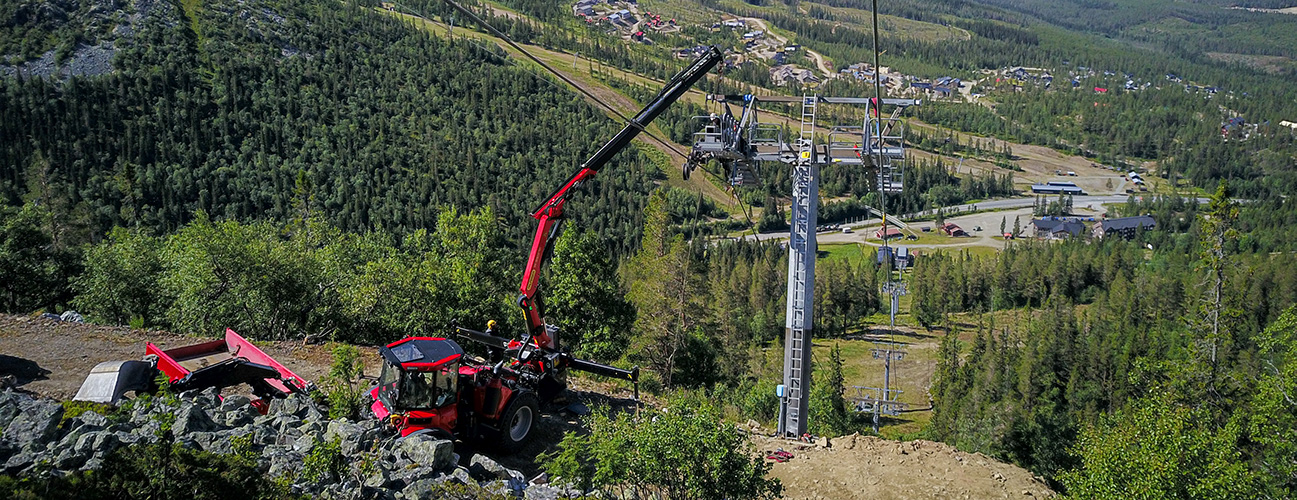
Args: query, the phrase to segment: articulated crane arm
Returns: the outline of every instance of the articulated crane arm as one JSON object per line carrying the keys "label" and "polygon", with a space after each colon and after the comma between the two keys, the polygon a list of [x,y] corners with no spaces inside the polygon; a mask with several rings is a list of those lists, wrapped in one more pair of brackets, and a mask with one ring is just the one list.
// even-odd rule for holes
{"label": "articulated crane arm", "polygon": [[605,144],[581,166],[579,170],[533,212],[532,216],[539,221],[523,276],[518,303],[526,315],[528,336],[543,350],[558,351],[559,345],[556,332],[547,331],[540,306],[536,299],[542,267],[551,252],[564,212],[565,204],[579,186],[592,177],[618,153],[623,149],[653,120],[671,104],[676,101],[724,58],[718,49],[712,47],[688,67],[673,77],[652,101],[647,104],[617,135]]}

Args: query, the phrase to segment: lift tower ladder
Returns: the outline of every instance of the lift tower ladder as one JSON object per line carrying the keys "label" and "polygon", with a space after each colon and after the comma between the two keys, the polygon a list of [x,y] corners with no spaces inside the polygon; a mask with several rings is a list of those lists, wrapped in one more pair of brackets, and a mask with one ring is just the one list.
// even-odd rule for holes
{"label": "lift tower ladder", "polygon": [[820,160],[815,146],[814,129],[819,95],[803,96],[801,104],[801,121],[796,158],[793,162],[793,190],[791,213],[785,351],[785,385],[787,407],[777,429],[782,437],[797,437],[806,433],[809,398],[809,363],[811,348],[812,305],[816,251],[815,229],[817,222],[818,174]]}

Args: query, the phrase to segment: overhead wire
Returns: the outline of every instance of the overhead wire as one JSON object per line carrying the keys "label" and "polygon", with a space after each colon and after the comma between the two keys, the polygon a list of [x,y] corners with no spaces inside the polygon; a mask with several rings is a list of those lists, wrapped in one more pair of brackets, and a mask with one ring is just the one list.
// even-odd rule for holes
{"label": "overhead wire", "polygon": [[544,62],[505,34],[479,17],[474,13],[453,0],[443,0],[457,11],[463,14],[473,21],[540,66],[553,75],[566,83],[613,114],[620,119],[630,124],[662,145],[683,158],[689,157],[663,139],[658,137],[646,129],[645,126],[628,118],[616,109],[565,75]]}
{"label": "overhead wire", "polygon": [[[661,145],[687,161],[688,155],[678,149],[670,143],[647,130],[645,126],[629,118],[570,78],[541,60],[525,48],[514,41],[507,35],[488,23],[476,14],[454,0],[443,0],[454,9],[467,17],[538,65],[611,113],[656,141]],[[731,189],[731,194],[739,205],[752,232],[754,240],[757,238],[756,227],[752,220],[751,211],[737,194],[737,189]],[[719,175],[713,173],[704,168],[702,172],[724,182]]]}

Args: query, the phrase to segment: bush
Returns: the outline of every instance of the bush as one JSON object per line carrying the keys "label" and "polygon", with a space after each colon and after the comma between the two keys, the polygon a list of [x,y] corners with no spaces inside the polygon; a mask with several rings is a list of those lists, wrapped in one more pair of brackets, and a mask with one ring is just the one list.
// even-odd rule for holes
{"label": "bush", "polygon": [[340,440],[335,439],[328,442],[317,442],[311,451],[303,461],[301,476],[305,480],[316,483],[329,481],[340,477],[346,472],[348,464],[347,458],[342,455]]}
{"label": "bush", "polygon": [[360,350],[354,346],[345,344],[335,344],[332,348],[333,360],[328,374],[324,382],[325,392],[325,397],[330,408],[329,412],[330,418],[357,418],[364,407],[364,386],[359,380],[363,367]]}
{"label": "bush", "polygon": [[633,496],[641,497],[663,495],[667,498],[719,498],[734,499],[777,498],[783,490],[779,480],[765,477],[771,466],[752,450],[749,442],[734,426],[722,421],[719,410],[704,398],[685,399],[677,396],[661,411],[646,410],[636,414],[624,413],[614,416],[606,408],[596,412],[590,422],[590,435],[567,433],[554,454],[545,457],[545,471],[585,489],[629,488]]}
{"label": "bush", "polygon": [[19,479],[0,475],[0,498],[87,499],[160,498],[224,499],[229,498],[264,499],[292,498],[288,490],[269,481],[259,472],[256,463],[236,455],[224,455],[190,449],[174,444],[134,445],[120,449],[107,457],[99,471],[80,471],[61,477],[32,477]]}

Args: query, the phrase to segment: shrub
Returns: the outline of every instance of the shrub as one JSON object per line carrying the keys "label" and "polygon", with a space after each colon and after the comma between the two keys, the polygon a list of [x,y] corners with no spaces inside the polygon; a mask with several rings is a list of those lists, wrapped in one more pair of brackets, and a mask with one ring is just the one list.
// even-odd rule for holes
{"label": "shrub", "polygon": [[81,471],[60,477],[31,477],[19,479],[0,475],[0,498],[87,499],[158,498],[182,497],[202,500],[231,498],[264,499],[292,498],[288,490],[266,479],[259,471],[255,463],[236,455],[224,455],[190,449],[174,444],[132,445],[108,455],[99,471]]}
{"label": "shrub", "polygon": [[342,454],[339,439],[326,442],[317,442],[310,453],[304,458],[301,476],[305,480],[317,483],[340,477],[345,473],[348,465],[347,459]]}
{"label": "shrub", "polygon": [[330,418],[357,418],[363,408],[364,387],[359,380],[363,367],[360,350],[354,346],[343,344],[335,344],[332,348],[333,360],[328,374],[324,382],[325,390],[325,396],[330,408]]}
{"label": "shrub", "polygon": [[622,487],[631,489],[632,496],[664,495],[668,498],[721,498],[734,499],[777,498],[783,490],[778,480],[764,477],[771,467],[752,451],[750,444],[735,427],[721,420],[719,410],[704,398],[675,398],[661,411],[646,410],[638,414],[624,413],[614,416],[606,408],[596,412],[590,422],[590,435],[567,433],[555,453],[545,457],[545,471],[584,489]]}

